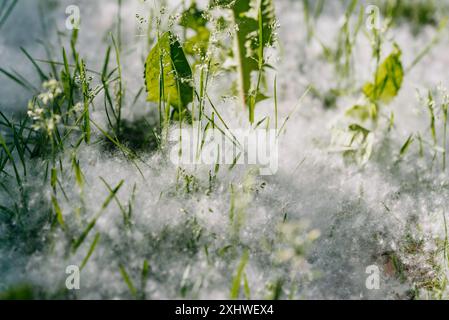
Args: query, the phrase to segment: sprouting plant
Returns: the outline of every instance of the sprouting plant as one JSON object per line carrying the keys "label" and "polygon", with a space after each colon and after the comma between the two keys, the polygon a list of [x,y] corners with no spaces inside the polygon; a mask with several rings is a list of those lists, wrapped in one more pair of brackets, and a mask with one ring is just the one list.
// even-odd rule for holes
{"label": "sprouting plant", "polygon": [[[214,110],[211,116],[205,115],[205,106],[207,101],[213,104],[207,94],[207,88],[212,69],[214,70],[220,64],[213,62],[217,58],[210,48],[212,33],[207,25],[212,19],[217,30],[223,29],[223,23],[231,25],[233,29],[234,43],[232,54],[238,73],[239,94],[243,104],[249,108],[250,123],[254,123],[254,112],[256,103],[266,98],[261,92],[265,79],[264,71],[268,65],[265,55],[265,50],[274,44],[276,23],[274,15],[274,7],[272,2],[268,0],[239,0],[237,1],[212,1],[209,9],[228,10],[232,13],[233,21],[223,22],[221,18],[214,21],[210,12],[199,9],[195,1],[192,1],[190,7],[184,10],[180,16],[179,24],[184,30],[185,41],[182,45],[175,34],[171,30],[158,35],[158,42],[152,49],[146,61],[145,70],[145,81],[148,94],[147,100],[158,104],[160,124],[161,128],[167,128],[170,120],[202,121],[207,120],[215,126],[214,118],[218,111]],[[220,47],[219,52],[224,49],[224,43],[213,40],[214,49]],[[199,69],[199,82],[195,86],[194,79],[194,74]],[[191,67],[186,55],[192,58],[194,62]],[[193,31],[195,36],[187,36]],[[192,103],[190,111],[187,106]],[[201,125],[198,130],[203,130]]]}
{"label": "sprouting plant", "polygon": [[325,45],[321,40],[320,42],[323,48],[324,56],[331,62],[335,64],[335,71],[342,81],[346,79],[352,74],[352,65],[354,46],[360,31],[363,24],[364,12],[363,6],[360,6],[356,22],[352,24],[352,18],[357,9],[359,1],[357,0],[351,0],[345,11],[344,18],[338,34],[335,48]]}
{"label": "sprouting plant", "polygon": [[375,140],[375,136],[373,132],[357,124],[350,124],[346,130],[334,129],[332,136],[331,144],[333,147],[332,151],[341,153],[347,163],[356,163],[360,165],[366,164],[370,158],[372,153]]}
{"label": "sprouting plant", "polygon": [[[232,13],[232,23],[234,31],[234,37],[233,56],[236,66],[238,76],[237,83],[238,91],[241,103],[249,109],[249,121],[253,124],[255,117],[255,107],[258,102],[267,97],[262,93],[261,86],[264,79],[264,71],[269,66],[264,51],[275,43],[276,37],[275,33],[277,24],[275,15],[274,4],[273,0],[212,0],[212,7],[217,7],[230,10]],[[253,73],[256,73],[256,81],[252,77]]]}
{"label": "sprouting plant", "polygon": [[[382,111],[382,106],[388,105],[398,94],[403,82],[404,72],[401,60],[401,51],[395,43],[393,51],[375,70],[372,82],[367,82],[362,89],[362,96],[359,103],[353,106],[346,111],[346,116],[356,121],[348,126],[346,130],[335,129],[331,144],[337,151],[342,152],[346,159],[350,159],[354,160],[359,164],[364,164],[370,159],[375,139],[374,132],[377,127],[380,112]],[[366,126],[367,121],[371,122],[372,128]],[[375,52],[374,56],[378,55]]]}
{"label": "sprouting plant", "polygon": [[[346,116],[357,121],[354,125],[361,127],[373,133],[377,130],[380,117],[383,116],[389,123],[389,131],[394,125],[394,114],[392,111],[388,117],[385,113],[384,110],[396,97],[401,89],[405,77],[426,55],[431,49],[440,39],[442,31],[447,24],[447,20],[442,20],[436,34],[431,40],[416,56],[416,57],[408,67],[404,67],[402,63],[402,52],[398,44],[394,43],[392,52],[381,64],[380,60],[382,45],[382,35],[389,27],[388,21],[385,29],[381,30],[373,29],[372,40],[372,56],[375,62],[376,67],[372,81],[368,81],[362,88],[362,96],[360,102],[350,108],[346,112]],[[414,140],[411,135],[402,147],[399,154],[400,158],[405,154]],[[369,148],[372,152],[372,144],[368,144]],[[371,122],[371,126],[366,125],[369,120]],[[368,162],[369,156],[364,158]],[[419,139],[422,143],[422,139],[418,136]],[[338,143],[338,139],[333,143]],[[349,128],[348,132],[353,131]]]}
{"label": "sprouting plant", "polygon": [[[324,92],[321,92],[312,86],[312,94],[323,101],[325,108],[335,108],[339,97],[354,91],[353,86],[355,72],[354,57],[355,48],[364,20],[364,4],[359,4],[359,0],[350,0],[347,4],[342,21],[341,23],[334,43],[328,44],[321,40],[313,30],[312,14],[311,10],[312,6],[308,0],[303,0],[303,9],[306,22],[308,26],[308,40],[314,39],[318,42],[322,49],[324,59],[334,67],[336,78],[336,85]],[[315,20],[317,20],[323,9],[324,0],[315,1]]]}
{"label": "sprouting plant", "polygon": [[418,143],[417,150],[418,156],[424,157],[427,153],[435,162],[441,154],[441,165],[442,171],[446,171],[447,161],[447,134],[449,99],[449,94],[446,88],[440,86],[434,90],[428,90],[425,97],[419,96],[420,104],[424,106],[424,109],[428,116],[429,124],[426,131],[422,132],[418,131],[411,133],[409,137],[401,149],[399,157],[402,158],[413,151],[411,147],[414,141]]}
{"label": "sprouting plant", "polygon": [[309,42],[314,36],[315,31],[314,30],[314,25],[322,13],[324,8],[325,0],[312,1],[308,0],[303,0],[303,9],[304,17],[307,29],[307,38]]}
{"label": "sprouting plant", "polygon": [[177,173],[177,189],[183,188],[181,189],[187,194],[189,194],[193,192],[198,192],[199,190],[199,183],[197,178],[193,175],[188,173],[183,169],[179,169]]}
{"label": "sprouting plant", "polygon": [[363,95],[362,102],[354,106],[347,110],[346,114],[351,117],[362,121],[371,120],[375,122],[377,121],[380,109],[382,105],[388,105],[398,94],[401,88],[404,76],[404,71],[401,60],[401,50],[395,43],[393,51],[376,69],[373,77],[373,81],[365,84],[362,89]]}
{"label": "sprouting plant", "polygon": [[376,104],[383,103],[387,104],[393,100],[397,95],[402,85],[404,74],[404,72],[401,61],[401,55],[402,53],[399,47],[395,43],[393,51],[377,69],[375,73],[374,80],[372,83],[367,83],[363,88],[363,92],[370,102]]}

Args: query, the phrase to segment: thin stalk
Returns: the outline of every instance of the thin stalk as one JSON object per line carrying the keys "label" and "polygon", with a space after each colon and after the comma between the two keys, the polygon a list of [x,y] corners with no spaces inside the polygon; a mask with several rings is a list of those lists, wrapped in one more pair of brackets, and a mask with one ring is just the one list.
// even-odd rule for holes
{"label": "thin stalk", "polygon": [[0,8],[0,30],[12,12],[15,6],[17,5],[18,1],[19,0],[13,0],[7,8],[7,1],[4,2]]}
{"label": "thin stalk", "polygon": [[443,140],[444,151],[443,154],[443,171],[447,170],[446,169],[446,165],[447,147],[447,131],[448,113],[448,108],[449,106],[447,104],[443,104],[443,114],[444,124],[443,135],[444,133]]}
{"label": "thin stalk", "polygon": [[277,134],[278,128],[278,106],[277,89],[277,76],[275,76],[274,83],[274,97],[275,115],[275,130]]}
{"label": "thin stalk", "polygon": [[[120,137],[121,127],[121,121],[123,102],[124,91],[123,86],[122,71],[120,58],[121,46],[120,42],[116,44],[116,42],[113,36],[112,35],[112,39],[115,50],[117,67],[118,73],[118,90],[116,94],[117,109],[116,112],[117,117],[116,122],[116,135]],[[119,3],[121,3],[121,0],[119,0]]]}

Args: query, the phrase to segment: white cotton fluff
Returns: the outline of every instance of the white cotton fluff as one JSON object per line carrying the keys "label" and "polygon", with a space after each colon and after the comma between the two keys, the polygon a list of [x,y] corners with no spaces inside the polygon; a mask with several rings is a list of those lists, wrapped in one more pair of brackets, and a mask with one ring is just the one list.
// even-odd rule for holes
{"label": "white cotton fluff", "polygon": [[[205,299],[228,298],[233,277],[244,251],[248,248],[250,256],[245,271],[252,298],[266,298],[277,281],[284,280],[282,298],[331,299],[409,299],[413,284],[436,276],[437,267],[444,265],[435,245],[445,237],[443,217],[449,194],[447,179],[430,155],[418,160],[416,142],[410,154],[398,162],[399,151],[410,134],[428,130],[429,120],[425,106],[416,98],[416,88],[426,97],[426,90],[449,84],[447,68],[449,41],[446,29],[439,44],[406,76],[399,96],[387,107],[395,112],[395,127],[390,134],[379,131],[373,156],[366,166],[345,165],[341,155],[328,150],[332,128],[339,123],[344,110],[357,100],[357,95],[338,99],[336,109],[325,109],[321,100],[308,94],[288,121],[280,138],[279,169],[276,175],[264,177],[253,174],[249,166],[238,165],[232,170],[222,165],[209,193],[210,166],[187,167],[182,175],[163,152],[143,151],[136,163],[141,172],[119,152],[106,151],[105,142],[80,147],[77,155],[86,182],[82,194],[73,177],[70,151],[62,156],[67,170],[59,179],[68,199],[61,195],[58,200],[65,221],[79,236],[110,194],[101,177],[113,188],[124,180],[116,198],[125,209],[132,204],[132,229],[125,228],[121,209],[116,200],[112,200],[75,254],[67,254],[69,243],[64,232],[43,222],[51,210],[51,186],[42,186],[44,174],[40,160],[30,160],[26,187],[29,192],[27,226],[16,227],[24,234],[14,234],[14,227],[0,223],[0,233],[6,241],[0,247],[0,291],[27,282],[49,294],[56,294],[64,285],[67,265],[81,265],[96,234],[101,235],[98,245],[81,273],[81,288],[74,296],[83,299],[111,299],[132,297],[120,271],[121,266],[126,271],[137,290],[149,299],[186,298]],[[321,93],[335,87],[337,80],[333,67],[323,59],[321,46],[314,40],[308,45],[305,30],[300,27],[303,18],[301,1],[276,0],[282,53],[272,55],[278,80],[279,121],[282,125],[310,83]],[[59,1],[54,9],[44,13],[49,26],[47,37],[39,27],[38,2],[20,2],[0,39],[1,68],[14,68],[34,83],[39,83],[35,72],[18,51],[22,45],[35,57],[45,57],[45,52],[35,39],[50,39],[56,48],[54,59],[60,57],[56,31],[64,28],[65,19],[64,10],[70,1]],[[117,11],[115,1],[77,1],[83,15],[78,46],[90,69],[101,70],[108,31],[114,30]],[[144,40],[137,36],[136,14],[147,12],[139,1],[124,1],[122,15],[124,52],[122,60],[128,106],[143,83],[143,64],[148,49]],[[221,75],[211,82],[209,92],[226,123],[231,127],[242,127],[246,122],[246,114],[235,99],[221,99],[229,93],[220,90],[230,82],[230,75]],[[435,29],[428,27],[415,37],[406,25],[399,25],[390,32],[403,51],[404,66],[410,65],[416,55],[433,37]],[[10,114],[24,113],[30,94],[0,75],[0,109]],[[355,80],[361,86],[372,75],[371,46],[362,33],[354,49]],[[339,5],[332,4],[318,21],[316,34],[325,43],[332,43],[336,37],[338,17],[344,13]],[[148,118],[150,105],[142,97],[135,106],[124,110],[126,119]],[[381,272],[380,290],[368,290],[366,267],[377,265]],[[241,212],[243,222],[237,239],[230,221],[233,202]],[[274,120],[274,107],[271,99],[257,106],[256,115],[258,121],[268,114]],[[100,102],[91,116],[103,126],[107,122]],[[11,208],[14,200],[0,187],[0,205]],[[392,266],[393,256],[400,260],[406,278],[402,280]],[[141,282],[142,268],[145,258],[151,268],[145,286]],[[319,230],[319,237],[309,243],[305,235]],[[303,255],[290,255],[299,245],[306,247]],[[272,88],[275,71],[271,71],[266,83]],[[14,178],[6,178],[5,185],[14,187]],[[391,43],[384,47],[383,57],[389,54]],[[102,138],[96,131],[92,140]],[[175,7],[175,1],[169,1],[169,8]],[[245,189],[245,181],[249,183],[250,191]],[[281,238],[282,231],[289,237]]]}

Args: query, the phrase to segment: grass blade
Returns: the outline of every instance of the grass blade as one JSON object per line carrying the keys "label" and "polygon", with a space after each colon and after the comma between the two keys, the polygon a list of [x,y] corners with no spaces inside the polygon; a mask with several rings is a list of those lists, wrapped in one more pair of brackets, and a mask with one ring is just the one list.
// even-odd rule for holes
{"label": "grass blade", "polygon": [[12,2],[6,10],[4,11],[5,6],[6,8],[7,3],[6,1],[2,4],[0,18],[0,30],[12,12],[15,6],[17,5],[18,1],[19,0],[13,0]]}
{"label": "grass blade", "polygon": [[124,265],[120,265],[120,274],[121,274],[123,279],[127,285],[131,293],[134,297],[137,297],[137,291],[131,280],[131,279],[123,266]]}
{"label": "grass blade", "polygon": [[93,241],[85,258],[84,258],[80,267],[80,271],[81,270],[84,268],[87,263],[89,259],[93,253],[100,239],[100,235],[101,234],[97,233]]}
{"label": "grass blade", "polygon": [[56,214],[57,220],[60,225],[63,228],[61,229],[65,229],[65,223],[63,217],[62,211],[57,200],[55,196],[53,196],[52,195],[51,200],[55,214]]}
{"label": "grass blade", "polygon": [[121,180],[117,186],[111,191],[109,195],[103,203],[99,211],[94,217],[82,233],[78,239],[74,241],[73,246],[73,252],[75,252],[79,248],[95,225],[98,219],[99,218],[115,196],[122,186],[125,180]]}
{"label": "grass blade", "polygon": [[232,282],[231,292],[230,294],[230,298],[234,300],[239,298],[240,292],[240,291],[244,270],[248,262],[249,258],[249,252],[245,251],[237,268],[237,270]]}

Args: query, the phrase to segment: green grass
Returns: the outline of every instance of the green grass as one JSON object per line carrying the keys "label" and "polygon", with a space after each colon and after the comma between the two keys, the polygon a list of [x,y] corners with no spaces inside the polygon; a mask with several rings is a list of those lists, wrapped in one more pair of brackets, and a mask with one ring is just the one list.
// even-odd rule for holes
{"label": "green grass", "polygon": [[[323,93],[313,86],[308,86],[296,105],[281,119],[277,80],[284,75],[275,73],[271,95],[266,85],[269,66],[266,50],[274,44],[272,1],[261,1],[254,13],[248,6],[218,7],[213,10],[230,11],[234,18],[226,23],[232,25],[242,19],[242,12],[253,14],[249,25],[231,34],[235,43],[210,43],[202,38],[187,39],[187,30],[215,32],[212,21],[202,21],[195,9],[193,22],[169,27],[162,22],[164,15],[160,16],[156,28],[148,27],[149,55],[144,66],[147,82],[136,89],[134,99],[128,99],[134,89],[127,87],[124,75],[123,56],[126,48],[122,27],[122,1],[118,0],[118,12],[115,33],[108,36],[101,71],[90,69],[78,46],[78,30],[69,37],[69,45],[58,50],[59,59],[37,59],[21,47],[22,56],[39,78],[39,83],[32,83],[13,69],[0,68],[3,77],[15,83],[33,96],[30,103],[31,116],[12,120],[0,111],[0,188],[9,194],[12,186],[20,191],[11,195],[10,205],[0,205],[0,217],[11,225],[27,224],[30,184],[34,183],[51,188],[50,198],[43,200],[43,211],[49,213],[41,224],[51,224],[51,230],[43,236],[46,240],[60,233],[70,244],[67,255],[72,258],[81,248],[85,249],[80,269],[88,268],[99,246],[107,240],[97,228],[97,220],[107,213],[113,202],[122,215],[123,229],[132,232],[137,189],[135,181],[122,180],[115,185],[109,185],[109,177],[99,178],[108,194],[95,213],[85,212],[84,197],[90,191],[78,150],[101,144],[102,148],[128,162],[144,177],[141,167],[147,166],[140,154],[152,152],[165,155],[169,130],[173,126],[183,127],[199,120],[198,135],[212,128],[221,132],[237,147],[241,147],[210,91],[213,77],[225,71],[219,68],[223,52],[227,52],[225,58],[236,59],[238,92],[248,125],[253,128],[274,128],[279,139],[289,134],[288,125],[310,91],[325,100],[323,104],[336,105],[339,97],[359,96],[359,103],[343,113],[348,122],[343,130],[349,140],[338,146],[345,157],[353,157],[361,167],[369,161],[376,147],[373,137],[383,134],[384,123],[389,125],[389,134],[394,134],[394,112],[387,109],[400,92],[403,80],[440,40],[445,24],[436,29],[436,36],[420,50],[407,68],[402,66],[401,51],[396,45],[392,52],[385,52],[386,31],[362,32],[363,8],[357,0],[347,2],[343,23],[336,39],[330,44],[322,44],[323,55],[334,68],[334,77],[342,81],[328,92]],[[159,236],[153,236],[151,246],[160,246],[172,240],[185,255],[204,251],[210,266],[219,261],[235,266],[235,271],[229,277],[230,299],[254,297],[246,271],[254,250],[241,244],[241,233],[247,222],[247,210],[257,198],[255,174],[250,170],[242,180],[230,182],[227,192],[229,198],[228,231],[231,241],[214,250],[208,243],[214,235],[209,235],[194,217],[182,226],[170,226]],[[404,144],[395,152],[403,162],[414,152],[419,141],[420,154],[428,153],[436,159],[441,155],[442,170],[446,171],[448,101],[437,101],[429,90],[426,105],[429,122],[428,132],[414,132],[407,134]],[[176,186],[161,194],[161,199],[179,194],[188,199],[198,194],[213,195],[218,189],[220,175],[225,172],[218,162],[210,168],[207,182],[181,167],[176,168]],[[120,262],[117,270],[133,299],[146,298],[146,285],[153,278],[152,261],[143,256],[143,264],[138,276],[135,269]],[[432,5],[410,6],[399,0],[385,10],[391,20],[412,18],[412,23],[437,26]],[[360,66],[353,66],[356,42],[363,35],[371,42],[373,69],[366,83],[354,83],[353,78]],[[318,22],[325,2],[312,3],[303,0],[309,42],[317,39],[313,25]],[[294,280],[276,277],[267,286],[267,295],[271,299],[283,298],[288,286],[292,285],[291,298],[295,298]],[[304,230],[296,229],[287,237],[281,233],[276,241],[295,251],[293,259],[302,259],[308,245],[291,242],[298,234],[305,235]],[[181,297],[196,296],[201,287],[190,278],[190,266],[186,266],[179,290]],[[147,105],[150,110],[145,116],[131,120],[124,118],[124,109],[136,107],[147,90],[149,98]],[[70,188],[79,190],[80,198],[76,211],[65,213],[62,203],[69,200],[63,179],[71,181]],[[31,298],[36,296],[35,288],[24,285],[6,291],[2,296],[9,298]],[[4,1],[0,7],[0,29],[5,23],[18,1]],[[399,257],[393,254],[391,258],[401,281],[408,276]],[[271,103],[275,119],[258,111],[257,106],[261,100]],[[41,160],[42,181],[32,181],[31,173],[37,159]],[[444,215],[445,237],[442,247],[446,269],[449,260],[446,219]],[[118,197],[119,191],[133,184],[132,194],[126,203]],[[441,276],[432,285],[440,291],[439,299],[447,285],[447,278]],[[103,124],[94,117],[94,110],[103,112],[107,121]],[[51,92],[41,86],[53,80],[58,84]],[[202,47],[199,54],[188,48],[192,43]],[[198,155],[204,149],[205,139],[196,146]],[[183,41],[173,40],[176,32],[183,33]],[[28,241],[37,241],[38,234],[26,235]],[[288,213],[283,211],[283,224],[288,225]],[[45,102],[43,95],[53,93],[54,97]],[[292,261],[278,263],[286,269]],[[184,18],[191,18],[184,7]],[[250,55],[244,54],[249,48],[253,50]],[[235,168],[235,164],[228,167],[230,172]],[[76,228],[71,219],[77,220]]]}
{"label": "green grass", "polygon": [[0,30],[6,22],[8,18],[11,14],[16,6],[18,2],[18,0],[4,0],[0,6]]}

